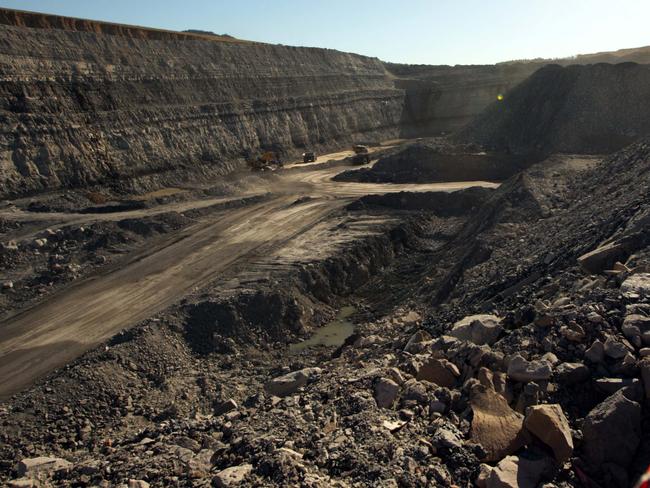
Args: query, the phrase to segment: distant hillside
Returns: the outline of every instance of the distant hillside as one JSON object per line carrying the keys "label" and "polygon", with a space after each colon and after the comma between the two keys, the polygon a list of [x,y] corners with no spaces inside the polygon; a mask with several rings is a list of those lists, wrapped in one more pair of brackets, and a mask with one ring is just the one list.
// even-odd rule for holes
{"label": "distant hillside", "polygon": [[194,29],[189,29],[187,30],[181,31],[185,33],[196,34],[206,36],[213,36],[225,38],[235,39],[234,37],[228,34],[217,34],[211,31],[200,30]]}
{"label": "distant hillside", "polygon": [[406,90],[406,106],[404,122],[404,135],[411,136],[426,135],[457,130],[470,122],[500,94],[504,95],[539,69],[549,64],[569,65],[581,64],[636,62],[642,64],[650,63],[650,46],[622,50],[580,55],[560,60],[540,59],[508,61],[494,65],[413,65],[384,62],[385,68],[396,78],[396,85]]}
{"label": "distant hillside", "polygon": [[206,34],[199,31],[191,31],[181,32],[115,23],[33,12],[0,8],[0,24],[19,27],[25,27],[39,29],[53,29],[70,31],[91,32],[98,34],[105,34],[138,39],[171,40],[189,40],[196,39],[231,42],[242,42],[231,36],[220,36],[212,33]]}
{"label": "distant hillside", "polygon": [[632,63],[611,64],[561,66],[549,65],[542,68],[511,91],[502,102],[495,101],[458,135],[463,142],[473,142],[517,154],[561,152],[596,153],[612,152],[650,133],[650,112],[646,109],[650,104],[650,66]]}
{"label": "distant hillside", "polygon": [[566,65],[577,64],[586,64],[609,63],[614,64],[626,62],[635,62],[641,64],[646,64],[650,63],[650,46],[622,49],[615,51],[610,51],[587,54],[581,54],[565,58],[553,59],[548,59],[540,58],[529,60],[517,60],[498,63],[498,65],[533,64],[541,65],[552,64]]}

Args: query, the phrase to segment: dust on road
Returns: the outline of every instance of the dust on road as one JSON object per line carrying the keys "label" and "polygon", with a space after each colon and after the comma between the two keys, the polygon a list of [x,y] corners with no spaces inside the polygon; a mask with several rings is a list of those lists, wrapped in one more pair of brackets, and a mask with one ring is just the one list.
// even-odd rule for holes
{"label": "dust on road", "polygon": [[[5,397],[19,391],[41,377],[107,340],[121,330],[132,326],[164,309],[193,291],[206,285],[235,263],[242,264],[274,249],[289,245],[291,241],[355,198],[364,194],[403,191],[451,191],[472,186],[497,186],[487,182],[468,182],[414,185],[334,183],[330,178],[342,170],[338,167],[322,169],[315,165],[313,171],[285,171],[272,177],[238,198],[273,191],[274,196],[264,202],[212,215],[190,227],[167,236],[145,250],[130,255],[121,264],[76,282],[73,286],[53,294],[41,303],[0,323],[0,397]],[[25,212],[31,220],[43,218],[43,225],[81,223],[95,219],[107,220],[149,215],[166,211],[181,211],[215,204],[224,199],[205,199],[164,205],[155,208],[99,215],[71,214],[37,214]],[[294,203],[302,196],[313,197],[299,204]],[[342,152],[322,158],[340,157]],[[21,216],[20,211],[13,211],[12,217]]]}

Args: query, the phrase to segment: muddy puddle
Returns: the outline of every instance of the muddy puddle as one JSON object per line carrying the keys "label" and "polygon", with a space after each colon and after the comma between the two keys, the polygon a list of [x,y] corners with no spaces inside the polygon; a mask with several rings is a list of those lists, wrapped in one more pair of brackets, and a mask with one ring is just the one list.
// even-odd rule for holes
{"label": "muddy puddle", "polygon": [[334,320],[323,326],[315,330],[314,334],[308,339],[302,342],[292,344],[288,347],[291,353],[298,353],[313,346],[332,346],[337,347],[343,344],[345,340],[354,333],[354,324],[349,319],[356,311],[356,307],[348,306],[341,309]]}

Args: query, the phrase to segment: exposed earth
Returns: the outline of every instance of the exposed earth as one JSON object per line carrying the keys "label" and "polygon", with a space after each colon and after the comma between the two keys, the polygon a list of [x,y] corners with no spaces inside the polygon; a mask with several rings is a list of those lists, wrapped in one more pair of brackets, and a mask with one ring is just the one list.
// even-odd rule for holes
{"label": "exposed earth", "polygon": [[[179,33],[0,9],[0,28],[7,36],[0,49],[1,178],[0,229],[0,484],[12,487],[49,486],[360,487],[596,488],[633,486],[650,463],[650,144],[644,100],[646,65],[537,66],[541,61],[491,67],[425,67],[394,65],[344,52],[253,43],[198,30]],[[282,156],[284,166],[253,172],[245,162],[266,150]],[[642,48],[576,58],[584,62],[648,56]],[[367,145],[370,164],[357,165],[351,142]],[[317,153],[316,161],[304,164],[298,155],[307,148]],[[497,90],[506,96],[489,105]]]}

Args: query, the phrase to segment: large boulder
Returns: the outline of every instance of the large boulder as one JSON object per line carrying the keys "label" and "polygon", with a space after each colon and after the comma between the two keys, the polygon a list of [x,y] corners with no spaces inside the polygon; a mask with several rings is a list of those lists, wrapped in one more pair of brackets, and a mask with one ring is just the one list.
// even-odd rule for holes
{"label": "large boulder", "polygon": [[470,435],[472,441],[481,445],[486,453],[484,461],[497,461],[512,453],[525,444],[527,435],[522,430],[524,417],[510,408],[505,398],[493,390],[479,385],[472,390],[471,405],[473,413]]}
{"label": "large boulder", "polygon": [[573,452],[573,442],[570,427],[567,419],[560,405],[556,404],[544,405],[533,406],[528,409],[524,423],[525,428],[532,434],[553,450],[556,460],[561,464],[569,460]]}
{"label": "large boulder", "polygon": [[431,335],[425,330],[419,330],[413,334],[408,341],[404,349],[405,352],[414,353],[418,353],[423,351],[426,344],[432,340]]}
{"label": "large boulder", "polygon": [[622,331],[625,336],[632,344],[638,348],[642,347],[642,345],[650,345],[650,318],[639,314],[630,314],[625,317],[622,327]]}
{"label": "large boulder", "polygon": [[446,388],[451,388],[456,387],[457,379],[460,375],[460,372],[454,364],[444,359],[431,358],[419,367],[417,374],[417,380],[422,381],[427,381]]}
{"label": "large boulder", "polygon": [[595,274],[602,273],[604,270],[609,269],[618,261],[625,261],[629,254],[624,244],[618,242],[614,242],[599,247],[579,257],[578,260],[579,265],[587,272]]}
{"label": "large boulder", "polygon": [[592,344],[585,352],[585,359],[595,364],[602,363],[605,357],[604,344],[600,340],[596,339]]}
{"label": "large boulder", "polygon": [[518,354],[510,359],[507,373],[509,378],[519,382],[542,381],[550,379],[552,373],[551,366],[546,360],[528,361]]}
{"label": "large boulder", "polygon": [[650,297],[650,273],[637,273],[627,278],[621,285],[620,289],[622,294],[626,297],[631,299],[644,298]]}
{"label": "large boulder", "polygon": [[503,330],[501,323],[501,319],[494,315],[481,314],[477,315],[468,316],[457,322],[453,325],[451,331],[447,334],[458,339],[471,342],[478,345],[490,345],[494,344]]}
{"label": "large boulder", "polygon": [[591,374],[589,368],[582,363],[561,363],[555,370],[556,378],[557,376],[559,382],[565,385],[569,386],[585,382],[590,378]]}
{"label": "large boulder", "polygon": [[589,412],[584,421],[582,430],[583,436],[583,459],[594,468],[598,468],[604,463],[614,463],[623,467],[629,466],[638,447],[640,441],[641,419],[641,404],[626,398],[626,389],[621,389],[606,399]]}
{"label": "large boulder", "polygon": [[544,475],[551,472],[553,468],[549,459],[545,458],[533,460],[515,456],[508,456],[499,462],[497,466],[493,469],[487,479],[486,488],[536,488]]}
{"label": "large boulder", "polygon": [[650,357],[644,357],[639,363],[639,368],[641,373],[641,377],[645,393],[645,397],[647,401],[650,400]]}
{"label": "large boulder", "polygon": [[227,488],[237,486],[239,486],[246,477],[252,472],[253,468],[252,464],[242,464],[242,465],[230,467],[220,471],[216,474],[212,481],[213,486],[220,488]]}
{"label": "large boulder", "polygon": [[306,368],[301,370],[295,371],[273,379],[266,383],[265,390],[271,395],[282,397],[293,393],[303,386],[306,385],[311,376],[315,376],[321,373],[321,368]]}
{"label": "large boulder", "polygon": [[376,383],[374,389],[374,396],[379,408],[390,408],[394,405],[399,393],[399,385],[393,380],[386,378],[380,378]]}
{"label": "large boulder", "polygon": [[41,456],[42,457],[29,458],[25,458],[18,463],[17,470],[19,476],[27,476],[32,477],[41,473],[50,473],[62,471],[66,471],[72,468],[72,463],[66,460],[61,458]]}

